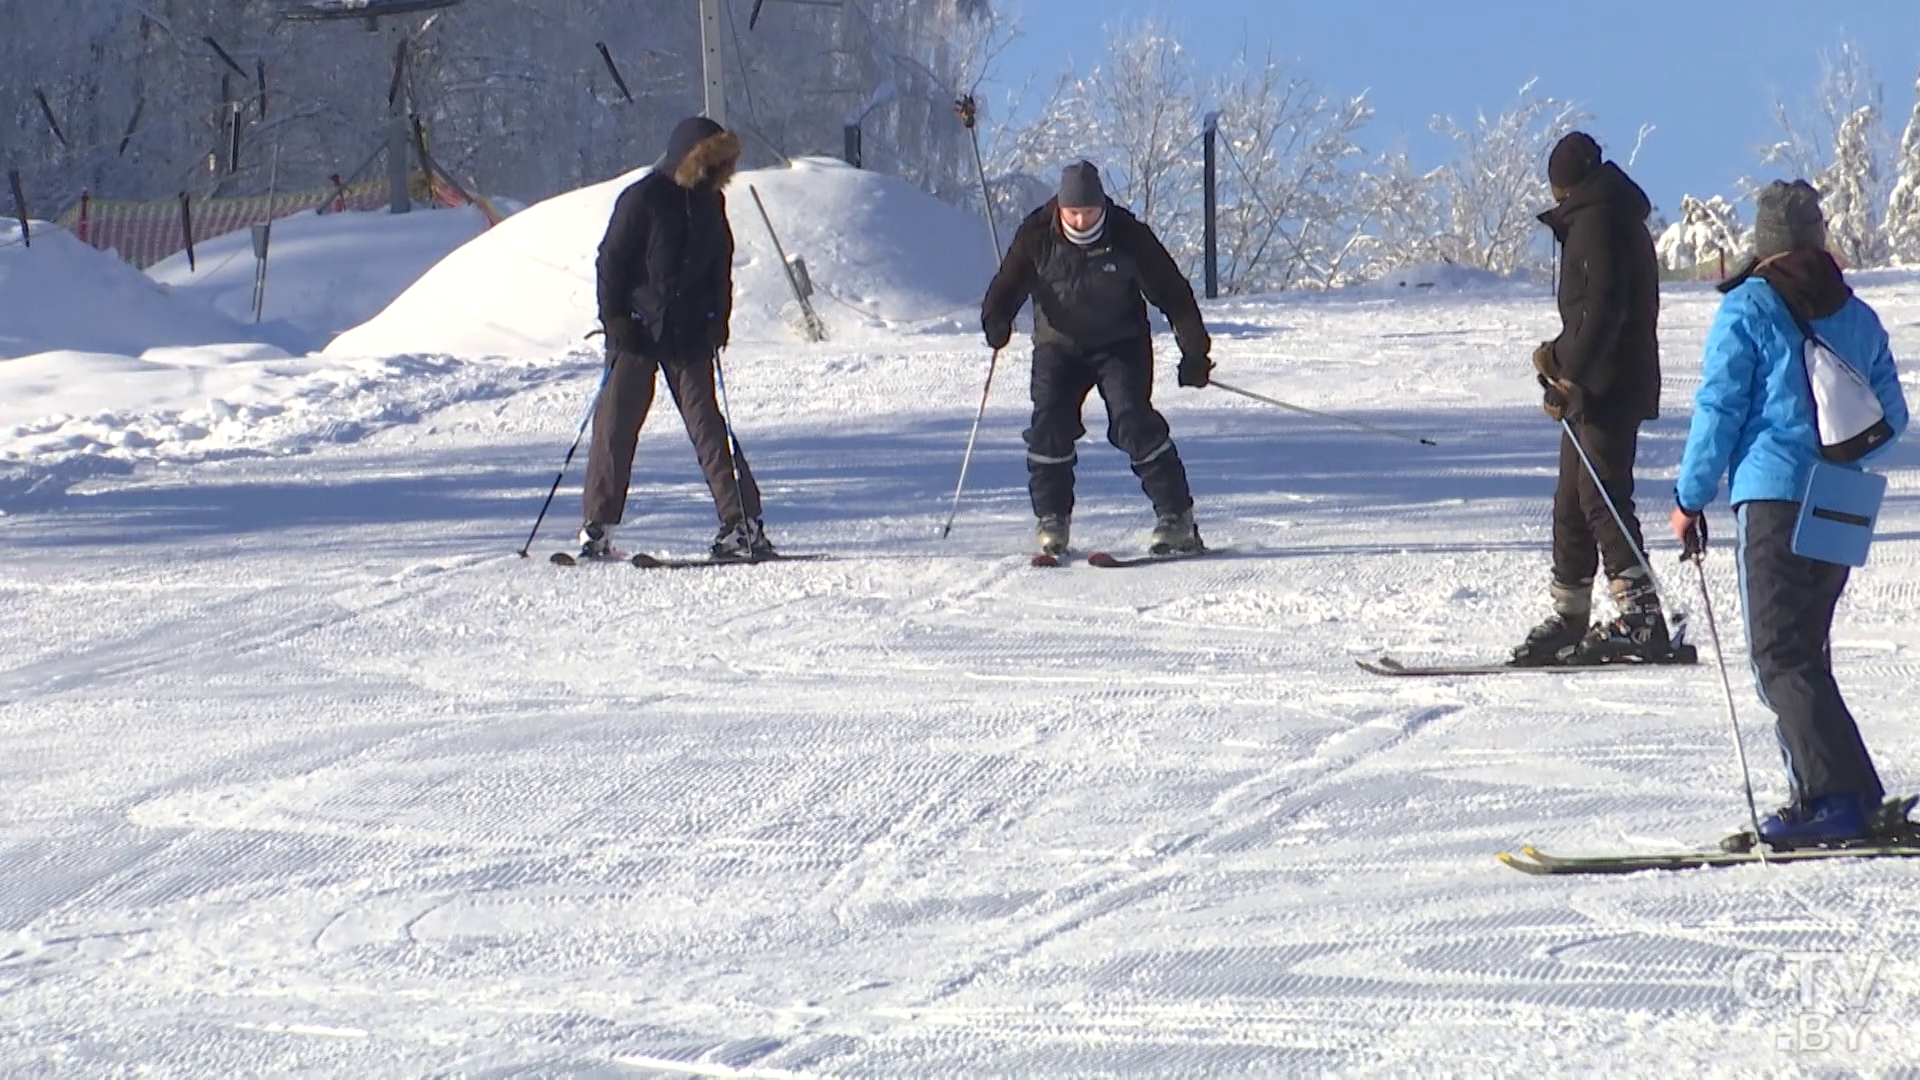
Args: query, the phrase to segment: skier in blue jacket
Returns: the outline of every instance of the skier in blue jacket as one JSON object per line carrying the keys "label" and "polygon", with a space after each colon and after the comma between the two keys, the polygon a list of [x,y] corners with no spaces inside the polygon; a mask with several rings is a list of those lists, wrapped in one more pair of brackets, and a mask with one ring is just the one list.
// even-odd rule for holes
{"label": "skier in blue jacket", "polygon": [[1788,769],[1792,803],[1760,821],[1761,839],[1776,847],[1819,845],[1861,838],[1872,830],[1885,790],[1830,669],[1829,639],[1835,608],[1850,575],[1847,567],[1794,554],[1792,540],[1811,471],[1822,458],[1797,315],[1868,380],[1896,436],[1906,428],[1908,412],[1887,335],[1875,311],[1854,295],[1828,251],[1819,193],[1804,181],[1770,184],[1758,197],[1754,261],[1720,287],[1725,296],[1706,344],[1700,390],[1677,482],[1672,528],[1690,556],[1705,551],[1705,510],[1727,474],[1739,538],[1739,573],[1752,661],[1760,697],[1777,716],[1777,733]]}

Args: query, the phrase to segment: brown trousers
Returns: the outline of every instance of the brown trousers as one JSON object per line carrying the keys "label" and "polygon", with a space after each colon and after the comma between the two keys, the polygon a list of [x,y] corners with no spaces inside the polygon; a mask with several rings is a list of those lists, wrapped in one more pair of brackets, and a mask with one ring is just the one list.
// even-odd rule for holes
{"label": "brown trousers", "polygon": [[[682,358],[652,356],[609,349],[610,370],[596,407],[586,469],[584,519],[610,525],[622,522],[639,434],[654,399],[657,370],[665,375],[668,390],[685,424],[723,527],[738,524],[743,516],[755,520],[762,516],[761,498],[743,453],[735,456],[716,396],[715,364],[711,355]],[[736,461],[739,483],[734,482]]]}

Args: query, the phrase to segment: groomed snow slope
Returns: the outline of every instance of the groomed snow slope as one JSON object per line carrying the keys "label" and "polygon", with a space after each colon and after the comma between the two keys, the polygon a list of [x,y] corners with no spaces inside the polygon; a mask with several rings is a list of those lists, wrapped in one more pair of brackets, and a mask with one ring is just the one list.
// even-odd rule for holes
{"label": "groomed snow slope", "polygon": [[[1555,428],[1539,414],[1525,358],[1553,320],[1544,289],[1290,298],[1210,306],[1221,376],[1293,402],[1435,437],[1434,449],[1394,443],[1209,391],[1175,390],[1165,341],[1160,388],[1219,558],[1131,572],[1030,569],[1021,447],[1026,385],[1016,358],[996,386],[955,536],[936,540],[985,367],[974,336],[927,334],[809,348],[748,341],[729,354],[734,418],[766,488],[776,540],[837,561],[691,572],[559,568],[514,557],[595,385],[598,359],[379,361],[339,403],[381,410],[378,423],[325,430],[326,399],[283,384],[302,422],[238,424],[247,456],[154,455],[47,500],[0,500],[0,1074],[34,1076],[968,1076],[1901,1074],[1920,1030],[1920,866],[1881,862],[1549,882],[1502,869],[1491,855],[1529,841],[1554,849],[1659,849],[1713,838],[1742,817],[1714,669],[1389,681],[1358,672],[1354,656],[1494,657],[1543,611]],[[1850,590],[1835,642],[1835,664],[1891,787],[1920,789],[1920,733],[1908,716],[1920,651],[1920,449],[1896,448],[1880,548]],[[642,437],[627,545],[696,552],[714,523],[683,435],[665,408]],[[1645,434],[1642,505],[1661,516],[1714,295],[1686,287],[1666,293],[1667,415]],[[1136,546],[1150,517],[1120,454],[1093,440],[1083,450],[1076,536],[1086,548]],[[1708,566],[1763,799],[1781,795],[1763,714],[1744,679],[1730,550],[1720,539]],[[1920,278],[1864,277],[1903,354],[1920,352]],[[1652,553],[1674,600],[1698,610],[1669,540]],[[534,554],[564,544],[579,496],[567,488]],[[1801,1002],[1793,963],[1819,964]]]}
{"label": "groomed snow slope", "polygon": [[[877,331],[904,331],[968,321],[994,265],[986,224],[893,178],[824,159],[802,158],[789,167],[742,172],[728,188],[729,214],[736,239],[734,341],[792,341],[797,308],[750,190],[757,188],[788,255],[804,258],[817,291],[813,303],[835,337],[862,341]],[[619,192],[645,175],[645,169],[530,206],[446,258],[378,317],[335,340],[327,351],[333,355],[376,356],[412,352],[480,356],[545,357],[576,347],[597,323],[593,262]]]}

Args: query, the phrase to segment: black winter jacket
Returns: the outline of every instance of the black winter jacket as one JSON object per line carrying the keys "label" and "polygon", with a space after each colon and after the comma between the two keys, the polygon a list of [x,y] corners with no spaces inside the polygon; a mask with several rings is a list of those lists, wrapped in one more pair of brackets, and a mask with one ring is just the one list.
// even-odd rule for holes
{"label": "black winter jacket", "polygon": [[1086,352],[1137,340],[1152,340],[1145,303],[1150,302],[1167,315],[1183,355],[1208,356],[1211,342],[1190,284],[1152,230],[1123,208],[1108,202],[1101,239],[1084,249],[1067,238],[1060,228],[1057,198],[1036,209],[1022,222],[982,302],[982,328],[1007,327],[1030,296],[1035,306],[1034,342]]}
{"label": "black winter jacket", "polygon": [[599,316],[615,347],[628,352],[666,351],[678,355],[708,351],[727,342],[731,310],[734,244],[721,187],[730,179],[740,156],[739,138],[706,118],[682,120],[673,133],[667,151],[648,175],[627,188],[618,198],[599,251],[596,266]]}
{"label": "black winter jacket", "polygon": [[1652,237],[1645,223],[1652,207],[1643,190],[1612,162],[1604,162],[1576,186],[1560,204],[1538,216],[1563,246],[1557,298],[1563,329],[1552,345],[1559,376],[1576,384],[1584,393],[1586,418],[1601,422],[1633,422],[1658,417],[1662,382],[1658,352],[1659,272]]}

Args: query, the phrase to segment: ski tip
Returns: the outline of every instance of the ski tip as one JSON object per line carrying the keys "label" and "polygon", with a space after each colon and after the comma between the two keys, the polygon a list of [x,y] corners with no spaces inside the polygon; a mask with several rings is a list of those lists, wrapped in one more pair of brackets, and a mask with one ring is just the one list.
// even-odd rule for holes
{"label": "ski tip", "polygon": [[653,556],[643,553],[635,553],[629,560],[633,566],[644,569],[661,567],[661,561]]}
{"label": "ski tip", "polygon": [[574,557],[564,552],[556,552],[551,555],[549,562],[554,565],[561,566],[572,566],[576,565],[576,561]]}
{"label": "ski tip", "polygon": [[1100,551],[1091,553],[1086,558],[1087,563],[1092,566],[1104,568],[1112,568],[1119,565],[1119,560],[1109,552]]}
{"label": "ski tip", "polygon": [[1505,852],[1496,853],[1497,861],[1508,867],[1532,875],[1538,876],[1553,873],[1550,866],[1530,858],[1525,858]]}
{"label": "ski tip", "polygon": [[1056,568],[1062,565],[1059,557],[1051,554],[1043,553],[1032,556],[1029,562],[1030,566],[1042,568]]}

